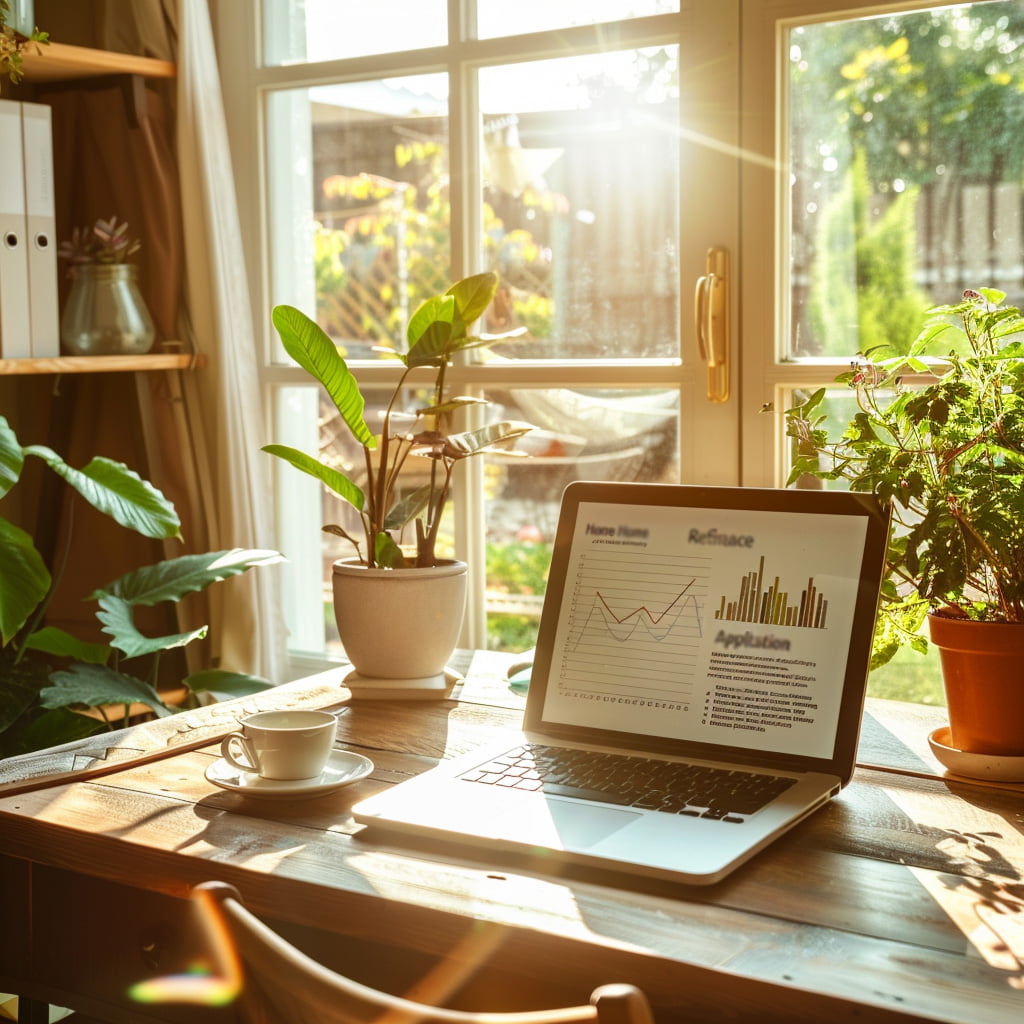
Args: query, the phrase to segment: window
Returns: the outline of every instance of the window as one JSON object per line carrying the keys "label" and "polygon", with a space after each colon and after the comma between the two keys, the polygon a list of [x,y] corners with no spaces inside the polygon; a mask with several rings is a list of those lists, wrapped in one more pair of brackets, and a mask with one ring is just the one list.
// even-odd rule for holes
{"label": "window", "polygon": [[[474,573],[463,644],[521,649],[531,644],[558,493],[570,476],[780,486],[788,471],[782,412],[801,389],[825,386],[875,337],[895,343],[924,305],[980,283],[1002,288],[1016,302],[1024,289],[1020,215],[1022,7],[1006,0],[968,4],[848,2],[831,10],[824,0],[586,0],[552,3],[482,0],[376,3],[358,26],[346,24],[341,3],[264,0],[258,26],[238,5],[220,5],[221,54],[248,246],[274,416],[273,439],[311,451],[330,440],[331,423],[319,421],[318,396],[275,348],[268,325],[271,305],[287,301],[315,314],[344,348],[371,395],[385,393],[395,371],[373,351],[381,340],[400,345],[403,320],[427,290],[467,273],[494,268],[504,287],[489,326],[525,325],[526,336],[456,368],[457,386],[533,423],[529,460],[473,460],[460,466],[448,545]],[[279,475],[280,547],[290,558],[290,626],[295,650],[329,654],[334,639],[322,581],[338,551],[318,528],[335,516],[312,483]],[[693,291],[712,246],[727,252],[731,323],[728,401],[716,401],[693,327]]]}
{"label": "window", "polygon": [[[735,480],[735,446],[703,451],[695,442],[706,411],[709,425],[735,412],[715,408],[704,397],[704,376],[694,359],[683,358],[692,316],[689,293],[710,244],[731,244],[719,231],[682,251],[688,228],[704,217],[732,226],[736,214],[688,211],[681,199],[715,172],[695,139],[707,140],[711,113],[687,100],[696,53],[688,35],[696,8],[667,0],[462,5],[459,24],[445,25],[449,3],[376,3],[357,27],[344,16],[344,4],[264,0],[260,32],[226,11],[220,21],[235,37],[251,39],[255,60],[233,65],[248,83],[231,109],[248,109],[251,154],[263,138],[258,182],[243,182],[252,211],[266,210],[266,263],[254,269],[253,280],[265,280],[257,323],[269,325],[269,310],[276,303],[294,304],[314,316],[340,347],[362,382],[371,418],[397,378],[395,362],[380,358],[381,345],[402,348],[406,321],[424,297],[444,289],[454,278],[492,268],[500,275],[499,295],[482,327],[491,331],[525,327],[525,334],[454,368],[458,391],[484,398],[535,429],[519,443],[529,458],[488,456],[458,466],[446,552],[467,559],[473,576],[464,644],[518,650],[533,645],[560,491],[571,478],[667,480],[718,476],[723,483]],[[343,541],[320,531],[321,523],[344,522],[334,498],[286,467],[276,467],[280,547],[289,557],[288,622],[295,651],[316,655],[339,653],[329,600],[330,563],[354,552]],[[339,465],[358,475],[356,454],[303,374],[292,367],[268,331],[265,379],[270,388],[274,441],[330,453]],[[223,47],[227,100],[231,104],[231,62],[244,60]],[[735,182],[724,201],[735,208]]]}

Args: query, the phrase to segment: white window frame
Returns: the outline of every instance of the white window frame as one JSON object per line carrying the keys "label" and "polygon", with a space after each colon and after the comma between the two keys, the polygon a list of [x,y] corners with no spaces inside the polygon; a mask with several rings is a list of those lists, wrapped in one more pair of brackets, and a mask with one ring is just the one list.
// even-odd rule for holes
{"label": "white window frame", "polygon": [[[736,70],[739,0],[684,0],[681,13],[648,17],[616,26],[615,49],[668,44],[681,46],[681,89],[701,101],[681,104],[688,122],[680,138],[683,195],[696,198],[684,204],[680,266],[681,351],[679,358],[633,361],[514,362],[501,368],[477,364],[456,366],[448,379],[464,393],[499,385],[503,387],[668,387],[680,390],[680,478],[693,483],[731,484],[739,481],[739,431],[736,398],[721,404],[706,400],[706,371],[697,352],[690,301],[695,280],[705,272],[705,253],[711,245],[739,252],[738,188],[739,92]],[[476,145],[466,145],[462,125],[472,124],[476,105],[473,71],[487,64],[554,58],[607,47],[608,30],[598,25],[498,39],[460,42],[454,35],[449,47],[416,51],[416,66],[398,66],[386,55],[308,65],[261,67],[262,44],[253,1],[250,5],[218,4],[216,12],[222,78],[236,178],[267,410],[274,409],[274,392],[280,385],[309,383],[302,370],[273,364],[269,312],[273,302],[267,225],[273,213],[265,201],[268,175],[263,114],[266,92],[348,79],[412,73],[447,72],[450,82],[449,160],[454,189],[459,181],[469,195],[479,194],[480,171]],[[470,590],[461,644],[467,647],[485,647],[483,506],[478,481],[483,468],[471,460],[460,468],[470,486],[458,489],[456,512],[457,555],[470,563]],[[468,213],[452,202],[451,269],[455,277],[471,272],[478,230],[472,203]],[[369,386],[395,383],[397,368],[386,364],[353,364],[361,382]],[[735,288],[731,296],[731,319],[734,326],[732,392],[736,395],[740,321]],[[466,16],[464,0],[449,0],[450,24]],[[293,582],[294,591],[315,592],[306,579]],[[319,524],[308,536],[310,545],[319,541]],[[309,558],[293,549],[288,558]]]}

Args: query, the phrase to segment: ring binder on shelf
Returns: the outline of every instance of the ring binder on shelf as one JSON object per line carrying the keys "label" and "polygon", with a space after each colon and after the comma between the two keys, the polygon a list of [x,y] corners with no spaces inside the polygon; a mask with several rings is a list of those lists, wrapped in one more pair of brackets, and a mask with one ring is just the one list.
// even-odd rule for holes
{"label": "ring binder on shelf", "polygon": [[51,108],[45,104],[21,103],[25,183],[26,245],[29,278],[31,353],[34,358],[57,357],[60,353],[60,334],[58,310],[58,286],[57,247],[55,234],[54,180]]}
{"label": "ring binder on shelf", "polygon": [[6,161],[4,173],[0,175],[0,357],[7,359],[31,357],[31,339],[28,262],[26,241],[27,229],[25,206],[21,103],[0,99],[0,151],[10,155]]}

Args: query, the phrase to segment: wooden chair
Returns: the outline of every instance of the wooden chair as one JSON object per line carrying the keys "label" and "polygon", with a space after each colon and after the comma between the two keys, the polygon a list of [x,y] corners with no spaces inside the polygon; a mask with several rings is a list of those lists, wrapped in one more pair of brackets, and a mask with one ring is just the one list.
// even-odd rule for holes
{"label": "wooden chair", "polygon": [[447,1009],[433,1005],[438,993],[429,984],[417,986],[411,997],[399,997],[374,989],[334,972],[299,950],[245,908],[236,889],[221,882],[206,882],[194,888],[192,895],[213,948],[218,970],[213,974],[150,979],[133,987],[132,996],[142,1003],[236,1004],[241,1024],[654,1024],[648,1001],[640,990],[629,984],[607,984],[594,989],[589,1004],[537,1011],[484,1013]]}

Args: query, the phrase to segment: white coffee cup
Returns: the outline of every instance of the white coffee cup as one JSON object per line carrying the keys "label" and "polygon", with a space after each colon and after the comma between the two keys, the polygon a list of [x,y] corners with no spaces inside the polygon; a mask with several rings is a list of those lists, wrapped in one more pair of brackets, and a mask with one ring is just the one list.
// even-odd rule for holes
{"label": "white coffee cup", "polygon": [[[257,774],[264,779],[291,780],[316,778],[323,770],[331,753],[336,734],[337,717],[329,712],[305,710],[282,710],[255,713],[240,721],[241,731],[231,733],[222,739],[221,752],[225,760],[240,770]],[[236,747],[241,755],[236,756]]]}

